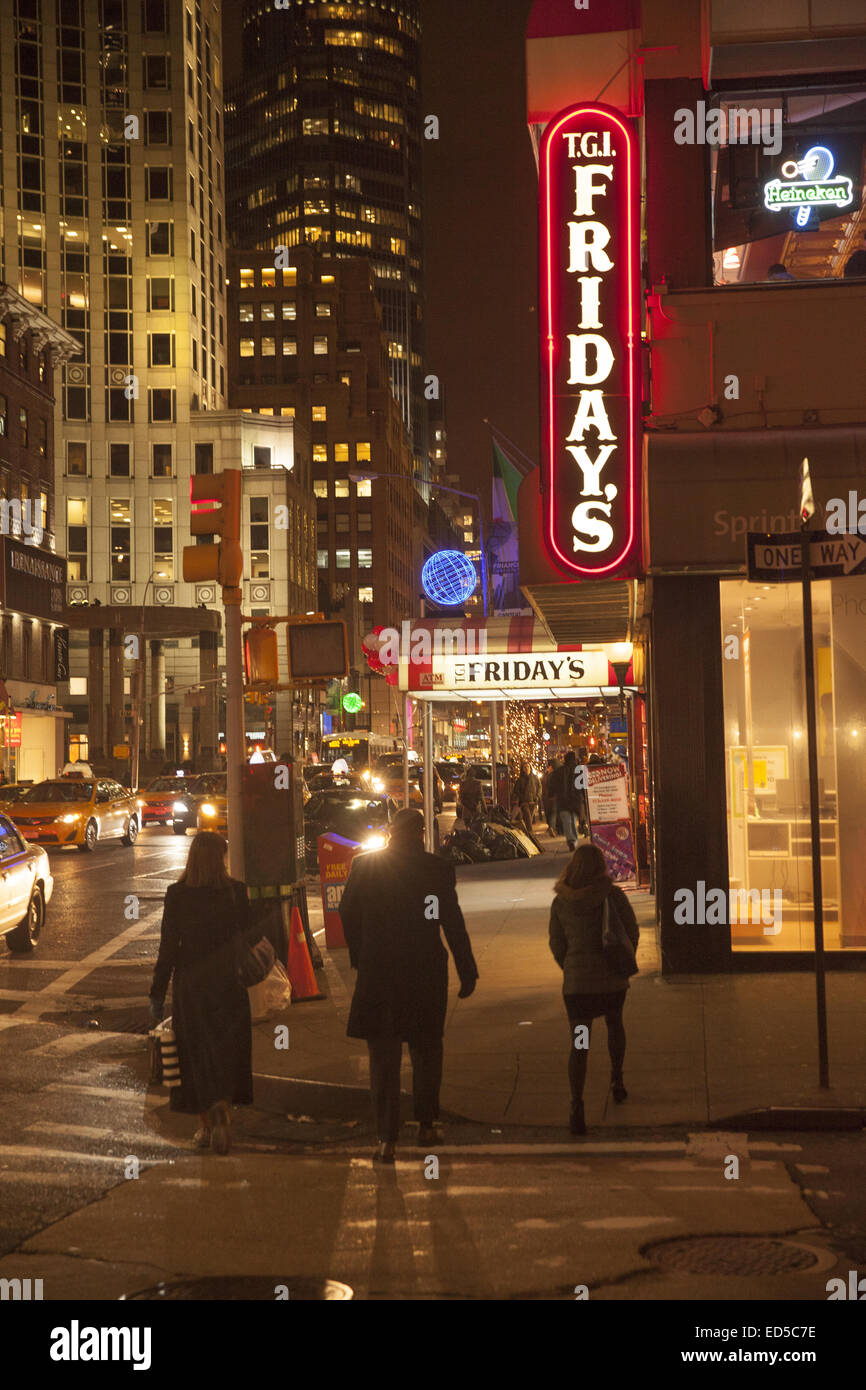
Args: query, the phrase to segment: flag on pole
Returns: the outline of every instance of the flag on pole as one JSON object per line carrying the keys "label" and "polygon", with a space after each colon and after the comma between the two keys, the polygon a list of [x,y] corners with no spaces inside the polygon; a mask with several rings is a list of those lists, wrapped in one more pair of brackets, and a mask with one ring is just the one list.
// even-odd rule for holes
{"label": "flag on pole", "polygon": [[800,476],[800,516],[802,524],[806,525],[815,513],[815,507],[808,458],[804,458],[801,463]]}
{"label": "flag on pole", "polygon": [[519,582],[518,513],[517,494],[523,475],[493,440],[492,523],[489,541],[489,566],[493,596],[493,613],[497,616],[531,614],[520,591]]}

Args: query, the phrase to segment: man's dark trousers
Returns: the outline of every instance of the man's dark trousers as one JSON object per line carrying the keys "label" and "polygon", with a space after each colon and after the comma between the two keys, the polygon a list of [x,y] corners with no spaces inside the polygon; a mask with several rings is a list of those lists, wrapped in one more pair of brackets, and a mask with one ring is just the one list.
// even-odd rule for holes
{"label": "man's dark trousers", "polygon": [[[399,1037],[385,1037],[367,1039],[370,1063],[370,1084],[379,1142],[397,1143],[400,1123],[400,1075],[402,1055],[402,1042]],[[439,1041],[409,1044],[413,1073],[414,1117],[422,1125],[432,1125],[438,1117],[439,1099],[443,1062],[443,1043]]]}

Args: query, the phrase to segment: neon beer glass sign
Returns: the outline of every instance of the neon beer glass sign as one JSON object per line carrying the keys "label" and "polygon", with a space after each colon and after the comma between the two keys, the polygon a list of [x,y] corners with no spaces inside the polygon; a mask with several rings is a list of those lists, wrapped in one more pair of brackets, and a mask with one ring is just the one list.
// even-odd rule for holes
{"label": "neon beer glass sign", "polygon": [[576,577],[607,577],[637,568],[638,467],[637,424],[639,369],[639,216],[636,136],[632,125],[614,109],[593,104],[570,107],[554,118],[543,135],[540,154],[541,368],[542,390],[542,498],[545,543],[558,566]]}

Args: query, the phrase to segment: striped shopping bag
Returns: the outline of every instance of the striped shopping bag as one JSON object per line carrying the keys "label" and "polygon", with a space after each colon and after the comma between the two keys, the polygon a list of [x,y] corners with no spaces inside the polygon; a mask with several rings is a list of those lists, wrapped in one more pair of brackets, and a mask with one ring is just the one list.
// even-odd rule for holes
{"label": "striped shopping bag", "polygon": [[172,1028],[172,1018],[164,1020],[149,1032],[149,1042],[152,1048],[150,1076],[153,1083],[161,1083],[169,1089],[181,1085],[180,1068],[175,1034]]}

